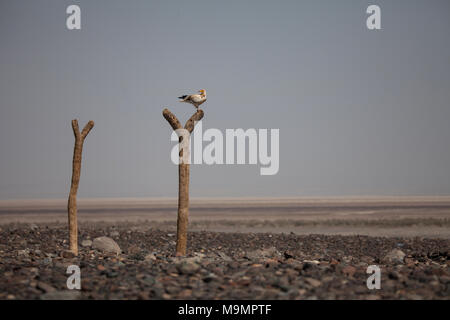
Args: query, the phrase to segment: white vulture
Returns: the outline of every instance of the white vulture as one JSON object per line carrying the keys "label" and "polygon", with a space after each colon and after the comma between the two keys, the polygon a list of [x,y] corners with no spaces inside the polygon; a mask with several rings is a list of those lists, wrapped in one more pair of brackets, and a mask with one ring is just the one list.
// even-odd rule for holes
{"label": "white vulture", "polygon": [[180,99],[179,102],[185,102],[194,105],[194,107],[198,109],[199,106],[206,101],[206,91],[202,89],[200,91],[199,89],[199,94],[185,95],[178,97]]}

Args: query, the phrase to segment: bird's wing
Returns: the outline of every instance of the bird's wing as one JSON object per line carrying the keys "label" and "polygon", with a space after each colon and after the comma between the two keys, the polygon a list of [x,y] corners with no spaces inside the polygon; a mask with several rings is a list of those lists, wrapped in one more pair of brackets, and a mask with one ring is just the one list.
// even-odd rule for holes
{"label": "bird's wing", "polygon": [[197,103],[203,101],[204,99],[201,95],[197,94],[193,94],[195,95],[191,95],[187,98],[193,102]]}

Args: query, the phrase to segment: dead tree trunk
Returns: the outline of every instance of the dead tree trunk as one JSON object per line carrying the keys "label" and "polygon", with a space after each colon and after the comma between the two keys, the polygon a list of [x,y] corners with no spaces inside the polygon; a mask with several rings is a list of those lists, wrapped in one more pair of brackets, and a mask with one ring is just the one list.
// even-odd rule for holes
{"label": "dead tree trunk", "polygon": [[[179,158],[179,182],[178,205],[177,230],[176,256],[182,256],[186,255],[187,239],[187,233],[189,210],[189,179],[190,165],[183,160],[189,159],[189,141],[183,141],[183,136],[179,135],[179,140],[180,149]],[[200,121],[204,117],[204,113],[200,108],[185,124],[184,128],[191,134],[194,128],[196,122]],[[174,131],[183,128],[177,118],[166,108],[163,111],[163,116],[169,123]],[[184,148],[188,153],[183,155],[183,150],[181,146],[183,142],[185,143]]]}
{"label": "dead tree trunk", "polygon": [[75,141],[73,157],[73,165],[71,185],[68,201],[68,211],[69,233],[69,237],[70,251],[77,255],[78,255],[78,238],[77,215],[77,205],[76,200],[81,171],[82,152],[84,140],[94,125],[94,122],[92,120],[88,122],[84,128],[80,134],[80,132],[77,119],[72,120],[72,126],[75,138]]}

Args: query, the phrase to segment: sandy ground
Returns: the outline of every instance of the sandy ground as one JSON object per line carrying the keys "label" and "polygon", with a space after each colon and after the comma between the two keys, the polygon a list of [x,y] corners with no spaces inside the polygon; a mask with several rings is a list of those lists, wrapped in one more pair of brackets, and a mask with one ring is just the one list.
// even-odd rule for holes
{"label": "sandy ground", "polygon": [[[344,198],[337,197],[333,198],[232,198],[210,199],[192,199],[190,209],[190,230],[195,231],[294,233],[301,235],[309,234],[391,236],[441,238],[450,238],[450,197],[364,197]],[[80,224],[94,222],[103,222],[110,225],[141,222],[145,225],[160,229],[174,230],[176,222],[177,200],[168,198],[151,199],[141,198],[116,198],[112,199],[78,199]],[[0,224],[19,223],[38,223],[46,224],[66,222],[66,199],[56,200],[8,200],[0,201]]]}

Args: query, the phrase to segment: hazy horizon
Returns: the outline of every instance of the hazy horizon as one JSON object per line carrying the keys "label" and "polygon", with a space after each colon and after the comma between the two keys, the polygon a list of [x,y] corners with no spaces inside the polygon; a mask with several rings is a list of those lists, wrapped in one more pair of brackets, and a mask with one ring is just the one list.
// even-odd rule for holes
{"label": "hazy horizon", "polygon": [[[179,169],[170,161],[171,129],[160,113],[167,106],[183,123],[194,111],[194,107],[176,102],[179,95],[207,89],[208,100],[204,105],[203,129],[280,129],[280,166],[277,176],[260,176],[259,165],[191,165],[191,198],[213,197],[422,196],[450,195],[450,18],[450,2],[445,0],[353,1],[226,1],[109,1],[0,0],[0,199],[62,199],[67,197],[70,185],[73,146],[72,119],[77,118],[82,128],[89,119],[96,125],[85,140],[79,198],[177,197]],[[81,7],[82,30],[66,30],[66,7],[74,3]],[[369,31],[366,27],[366,8],[372,4],[380,5],[382,31]]]}

